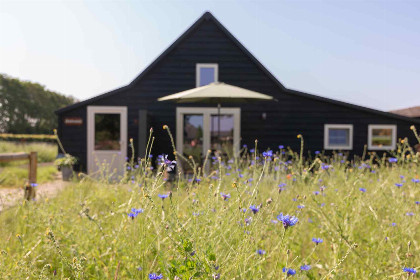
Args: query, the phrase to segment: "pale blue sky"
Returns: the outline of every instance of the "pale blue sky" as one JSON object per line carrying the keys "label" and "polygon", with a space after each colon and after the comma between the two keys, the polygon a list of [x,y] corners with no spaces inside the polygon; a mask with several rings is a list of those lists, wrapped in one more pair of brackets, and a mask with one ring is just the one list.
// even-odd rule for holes
{"label": "pale blue sky", "polygon": [[133,79],[205,12],[209,11],[273,73],[286,87],[382,110],[388,110],[411,106],[420,105],[420,1],[244,1],[45,1],[10,1],[0,0],[0,72],[23,79],[42,83],[52,90],[77,97],[82,100],[125,85]]}

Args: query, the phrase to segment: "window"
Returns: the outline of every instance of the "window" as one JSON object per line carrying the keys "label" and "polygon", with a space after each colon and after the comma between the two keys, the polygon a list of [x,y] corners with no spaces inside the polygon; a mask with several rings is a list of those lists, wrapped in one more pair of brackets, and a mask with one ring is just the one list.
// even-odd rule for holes
{"label": "window", "polygon": [[120,114],[95,113],[94,118],[95,122],[94,141],[94,151],[101,150],[120,150]]}
{"label": "window", "polygon": [[206,155],[208,150],[221,150],[224,152],[229,150],[230,154],[239,154],[240,139],[240,108],[220,108],[220,130],[219,127],[219,117],[217,107],[177,107],[176,111],[177,116],[176,121],[176,134],[177,152],[188,156],[192,155],[194,159],[200,161]]}
{"label": "window", "polygon": [[349,124],[325,124],[324,129],[324,149],[329,150],[335,150],[333,149],[342,150],[351,150],[353,147],[353,125]]}
{"label": "window", "polygon": [[196,87],[204,86],[214,82],[218,82],[218,64],[196,64]]}
{"label": "window", "polygon": [[368,125],[368,149],[373,150],[391,150],[395,149],[396,145],[396,135],[397,129],[396,125]]}

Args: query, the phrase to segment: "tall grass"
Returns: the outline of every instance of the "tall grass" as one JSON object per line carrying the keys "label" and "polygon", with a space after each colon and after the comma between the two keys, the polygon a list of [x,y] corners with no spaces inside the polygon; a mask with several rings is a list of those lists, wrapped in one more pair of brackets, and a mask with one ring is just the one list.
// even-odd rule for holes
{"label": "tall grass", "polygon": [[[38,162],[42,163],[43,162],[51,162],[55,160],[57,155],[57,146],[56,144],[37,142],[24,143],[4,141],[0,141],[0,153],[13,153],[22,152],[29,153],[33,151],[37,152]],[[0,166],[13,165],[25,163],[20,161],[18,162],[4,163],[0,163]]]}
{"label": "tall grass", "polygon": [[[419,225],[420,205],[419,154],[415,155],[405,143],[400,143],[396,153],[386,157],[371,153],[365,160],[349,161],[345,154],[334,153],[331,157],[319,154],[311,161],[303,160],[302,154],[282,149],[262,154],[244,148],[240,158],[225,161],[216,157],[208,157],[211,167],[205,173],[190,162],[194,169],[194,178],[177,177],[173,182],[166,181],[165,163],[156,170],[151,169],[149,157],[138,162],[131,159],[122,182],[110,185],[105,178],[99,181],[82,175],[80,183],[70,186],[54,199],[24,203],[0,214],[0,279],[149,279],[149,273],[162,274],[163,279],[287,279],[407,279],[414,276],[403,271],[404,267],[416,268],[420,267],[420,229]],[[294,215],[299,223],[286,227],[280,220],[279,213]]]}
{"label": "tall grass", "polygon": [[[25,186],[28,181],[28,173],[29,171],[27,167],[8,166],[1,169],[0,175],[0,187],[21,187]],[[37,171],[37,183],[40,184],[48,182],[54,180],[58,171],[56,166],[38,166]]]}

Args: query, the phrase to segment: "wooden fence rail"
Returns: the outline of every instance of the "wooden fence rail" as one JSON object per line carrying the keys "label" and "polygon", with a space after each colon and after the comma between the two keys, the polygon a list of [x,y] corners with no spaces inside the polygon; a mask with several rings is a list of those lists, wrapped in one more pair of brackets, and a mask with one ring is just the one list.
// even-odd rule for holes
{"label": "wooden fence rail", "polygon": [[29,160],[29,168],[28,183],[25,187],[24,195],[25,199],[30,200],[35,198],[35,191],[37,176],[37,153],[35,152],[30,152],[29,154],[25,153],[8,153],[0,154],[0,162],[5,162],[21,160]]}

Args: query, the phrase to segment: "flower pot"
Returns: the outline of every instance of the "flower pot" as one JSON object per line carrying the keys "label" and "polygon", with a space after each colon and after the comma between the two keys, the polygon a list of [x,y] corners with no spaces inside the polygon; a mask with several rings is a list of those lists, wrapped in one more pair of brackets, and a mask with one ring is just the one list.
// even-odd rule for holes
{"label": "flower pot", "polygon": [[70,181],[71,177],[72,179],[73,174],[73,170],[71,166],[61,166],[62,177],[63,181]]}

